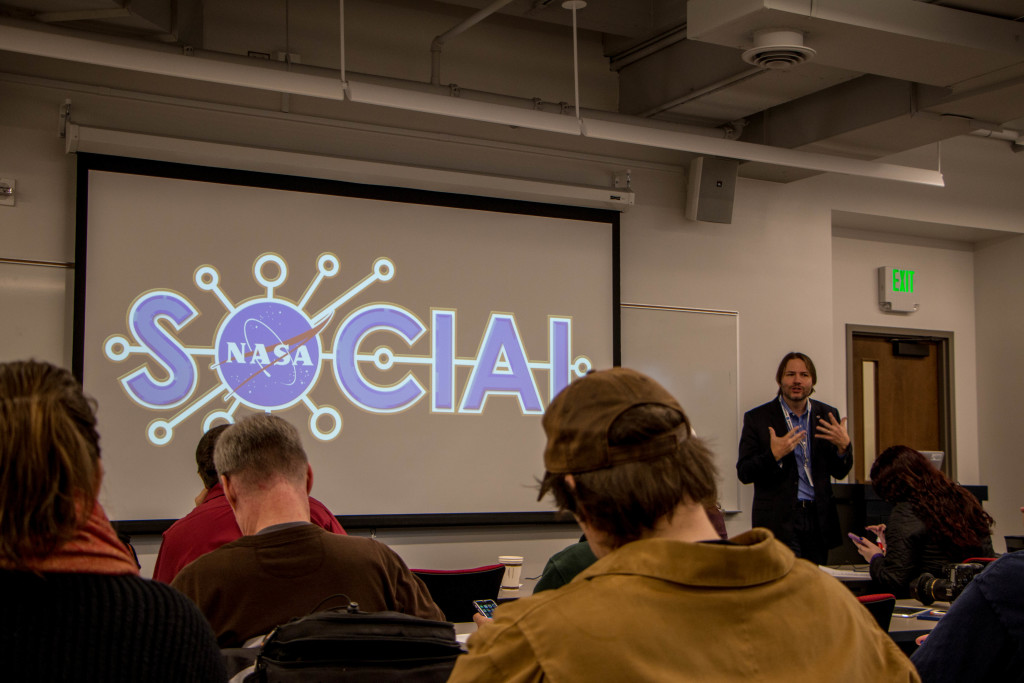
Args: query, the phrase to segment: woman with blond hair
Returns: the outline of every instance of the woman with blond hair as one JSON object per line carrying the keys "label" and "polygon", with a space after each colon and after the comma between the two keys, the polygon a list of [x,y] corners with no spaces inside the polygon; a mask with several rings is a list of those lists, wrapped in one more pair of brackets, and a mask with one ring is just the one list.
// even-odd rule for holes
{"label": "woman with blond hair", "polygon": [[187,599],[166,585],[141,579],[133,555],[118,538],[97,499],[102,477],[99,443],[93,407],[70,372],[38,361],[0,363],[0,585],[3,591],[4,636],[0,641],[3,679],[22,681],[225,681],[224,666],[208,623]]}

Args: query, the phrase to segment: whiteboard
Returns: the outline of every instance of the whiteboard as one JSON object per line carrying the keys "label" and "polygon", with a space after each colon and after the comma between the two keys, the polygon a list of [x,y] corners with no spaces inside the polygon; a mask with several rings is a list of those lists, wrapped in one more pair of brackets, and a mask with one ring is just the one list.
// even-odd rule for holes
{"label": "whiteboard", "polygon": [[708,442],[714,454],[719,476],[719,502],[726,511],[740,511],[739,482],[736,473],[740,420],[738,389],[738,314],[734,312],[623,303],[621,307],[621,365],[644,372],[657,380],[678,399],[698,435]]}
{"label": "whiteboard", "polygon": [[67,364],[65,321],[68,317],[68,292],[72,291],[71,280],[74,272],[63,263],[38,261],[19,261],[15,259],[0,259],[0,310],[3,316],[3,323],[0,327],[0,362],[33,359],[63,365]]}

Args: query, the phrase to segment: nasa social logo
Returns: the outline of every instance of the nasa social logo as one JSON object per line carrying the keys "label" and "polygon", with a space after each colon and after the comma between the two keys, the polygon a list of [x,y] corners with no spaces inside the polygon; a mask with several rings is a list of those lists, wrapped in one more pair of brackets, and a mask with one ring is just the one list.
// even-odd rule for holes
{"label": "nasa social logo", "polygon": [[[218,271],[206,264],[194,273],[195,286],[216,296],[227,311],[216,332],[213,347],[187,346],[176,337],[200,312],[185,296],[171,290],[151,290],[137,297],[128,314],[130,337],[112,334],[103,345],[108,360],[121,363],[133,355],[147,356],[147,362],[120,377],[121,386],[133,403],[153,411],[178,411],[170,417],[153,419],[147,427],[147,438],[157,446],[171,442],[176,427],[219,397],[230,406],[205,413],[202,426],[205,432],[217,422],[233,423],[239,406],[270,413],[302,404],[309,408],[309,432],[320,441],[333,440],[342,430],[342,414],[331,405],[316,405],[309,395],[320,379],[323,362],[333,363],[332,376],[344,396],[355,406],[370,413],[398,413],[409,409],[430,393],[431,413],[481,413],[489,396],[514,396],[523,415],[544,412],[535,372],[546,372],[549,400],[573,379],[592,369],[589,357],[571,357],[571,317],[548,316],[548,362],[529,360],[513,314],[491,313],[474,358],[457,357],[455,346],[456,309],[432,308],[430,329],[410,311],[389,303],[366,304],[349,313],[336,327],[333,343],[326,349],[322,340],[340,308],[373,283],[390,281],[396,273],[393,261],[378,257],[369,274],[314,314],[305,309],[322,282],[339,274],[339,261],[334,254],[324,253],[317,258],[317,274],[297,303],[276,295],[275,290],[287,279],[288,267],[282,256],[271,253],[261,255],[253,264],[254,279],[265,288],[265,294],[235,306],[220,287]],[[366,352],[361,347],[371,334],[385,332],[411,348],[429,331],[431,355],[402,354],[384,345]],[[366,376],[363,368],[371,366],[386,372],[400,365],[430,368],[430,390],[409,370],[397,381],[379,385]],[[195,399],[200,374],[196,358],[207,358],[218,382]],[[456,385],[458,368],[469,368],[469,377],[459,397]]]}

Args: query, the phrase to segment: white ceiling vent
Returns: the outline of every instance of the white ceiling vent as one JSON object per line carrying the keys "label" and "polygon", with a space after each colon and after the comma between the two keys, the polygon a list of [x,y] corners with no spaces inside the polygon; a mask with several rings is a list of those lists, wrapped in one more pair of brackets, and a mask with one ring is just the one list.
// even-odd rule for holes
{"label": "white ceiling vent", "polygon": [[770,28],[756,31],[753,36],[754,42],[754,47],[745,51],[742,55],[743,60],[749,63],[765,69],[786,69],[811,59],[817,51],[803,45],[803,33],[795,30]]}

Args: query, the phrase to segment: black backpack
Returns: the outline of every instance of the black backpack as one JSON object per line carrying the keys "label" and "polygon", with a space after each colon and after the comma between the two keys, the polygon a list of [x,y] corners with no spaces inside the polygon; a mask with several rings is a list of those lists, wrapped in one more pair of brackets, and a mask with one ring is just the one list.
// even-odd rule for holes
{"label": "black backpack", "polygon": [[457,658],[462,652],[452,623],[429,620],[391,611],[363,613],[351,605],[314,613],[283,624],[270,633],[257,655],[254,674],[244,680],[264,683],[287,683],[293,681],[331,683],[337,681],[375,683],[405,682],[422,683],[443,683],[447,680]]}

